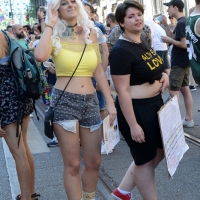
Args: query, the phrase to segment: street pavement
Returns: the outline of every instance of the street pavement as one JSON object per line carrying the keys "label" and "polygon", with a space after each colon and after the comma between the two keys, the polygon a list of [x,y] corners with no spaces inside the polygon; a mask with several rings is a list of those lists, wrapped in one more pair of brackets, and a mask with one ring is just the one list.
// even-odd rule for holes
{"label": "street pavement", "polygon": [[[28,141],[35,160],[36,178],[36,191],[41,194],[40,200],[66,200],[67,198],[64,191],[62,173],[63,175],[63,164],[60,152],[59,147],[47,148],[46,145],[50,140],[43,135],[43,120],[38,121],[35,116],[30,120],[29,128]],[[200,147],[190,143],[188,143],[190,148],[186,153],[183,158],[173,178],[169,179],[168,176],[165,159],[162,161],[156,170],[155,174],[156,178],[156,185],[158,197],[159,200],[200,200]],[[103,172],[113,185],[117,186],[122,179],[129,165],[133,161],[125,141],[122,139],[116,146],[112,154],[102,156],[102,160],[101,169]],[[6,142],[0,140],[0,200],[12,200],[19,192],[19,186],[17,182],[15,169],[13,160],[5,143]],[[195,124],[194,128],[185,129],[185,131],[200,138],[200,113],[197,111],[200,106],[199,100],[200,94],[200,88],[198,90],[192,93],[194,105],[193,108],[193,112]],[[136,188],[134,189],[133,194],[134,200],[142,200]],[[184,106],[182,98],[180,108],[182,116],[184,116]],[[164,99],[168,98],[168,93],[164,92]],[[98,194],[96,200],[101,200]]]}

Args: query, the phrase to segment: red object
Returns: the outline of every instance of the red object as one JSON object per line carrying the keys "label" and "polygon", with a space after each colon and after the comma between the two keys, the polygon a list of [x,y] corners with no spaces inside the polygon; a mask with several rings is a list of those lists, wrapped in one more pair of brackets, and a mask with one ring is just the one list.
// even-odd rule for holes
{"label": "red object", "polygon": [[126,195],[121,194],[117,188],[112,192],[112,194],[111,195],[115,198],[113,199],[120,200],[133,200],[131,193],[130,193]]}

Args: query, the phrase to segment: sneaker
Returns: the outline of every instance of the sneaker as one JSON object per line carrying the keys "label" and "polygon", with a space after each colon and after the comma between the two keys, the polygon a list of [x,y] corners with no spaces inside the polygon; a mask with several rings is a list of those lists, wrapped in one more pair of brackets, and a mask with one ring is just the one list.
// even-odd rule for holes
{"label": "sneaker", "polygon": [[195,86],[191,85],[189,87],[191,92],[194,91],[196,91],[197,90]]}
{"label": "sneaker", "polygon": [[117,188],[110,194],[115,198],[113,199],[120,200],[133,200],[132,195],[131,193],[125,195],[121,194]]}
{"label": "sneaker", "polygon": [[30,118],[33,118],[33,114],[30,114]]}
{"label": "sneaker", "polygon": [[57,139],[53,138],[51,142],[47,143],[47,146],[50,147],[54,147],[59,146]]}
{"label": "sneaker", "polygon": [[[107,154],[105,145],[106,144],[102,143],[101,148],[101,155],[103,155]],[[112,150],[107,153],[112,153],[114,151]]]}
{"label": "sneaker", "polygon": [[184,127],[188,127],[189,128],[194,127],[194,121],[193,120],[187,121],[186,122],[185,118],[183,118],[182,123]]}

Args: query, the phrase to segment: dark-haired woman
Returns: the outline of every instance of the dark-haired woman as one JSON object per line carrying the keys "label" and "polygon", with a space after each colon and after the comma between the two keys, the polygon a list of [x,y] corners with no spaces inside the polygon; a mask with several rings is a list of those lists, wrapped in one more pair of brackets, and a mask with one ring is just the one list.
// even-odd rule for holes
{"label": "dark-haired woman", "polygon": [[129,0],[125,0],[124,2],[118,5],[115,15],[118,23],[123,32],[119,39],[113,47],[109,57],[112,78],[117,92],[116,106],[119,125],[119,128],[129,147],[134,161],[130,166],[126,174],[118,188],[111,194],[117,199],[132,199],[131,192],[136,185],[143,199],[147,200],[157,200],[154,176],[154,170],[164,156],[160,130],[158,120],[157,113],[163,104],[161,94],[169,85],[168,75],[164,73],[164,61],[151,48],[146,41],[142,41],[140,36],[144,23],[143,17],[144,9],[137,1]]}

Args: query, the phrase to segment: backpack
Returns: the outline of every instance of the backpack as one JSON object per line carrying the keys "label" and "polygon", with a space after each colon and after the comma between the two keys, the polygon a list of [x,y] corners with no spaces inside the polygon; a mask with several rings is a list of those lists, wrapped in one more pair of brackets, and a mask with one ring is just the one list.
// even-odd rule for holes
{"label": "backpack", "polygon": [[31,98],[32,98],[33,102],[33,107],[35,111],[38,121],[39,119],[35,106],[35,100],[39,99],[43,91],[45,85],[45,81],[42,69],[41,68],[38,64],[34,57],[34,54],[29,50],[27,50],[20,46],[15,40],[10,38],[5,31],[1,32],[4,33],[6,40],[7,40],[10,51],[9,57],[6,58],[10,63],[15,79],[16,86],[18,93],[18,104],[16,133],[16,137],[18,137],[19,136],[18,142],[18,146],[19,146],[20,138],[19,129],[19,124],[22,124],[22,120],[20,114],[20,100],[19,89],[18,85],[20,85],[26,97]]}
{"label": "backpack", "polygon": [[[13,71],[16,76],[16,78],[18,81],[25,94],[28,98],[33,98],[31,99],[36,100],[40,98],[40,95],[42,95],[45,84],[45,80],[42,69],[38,64],[34,57],[34,55],[32,51],[25,49],[18,44],[15,40],[10,38],[5,31],[2,31],[4,34],[8,43],[8,45],[10,49],[10,63]],[[17,74],[14,72],[17,71]]]}

